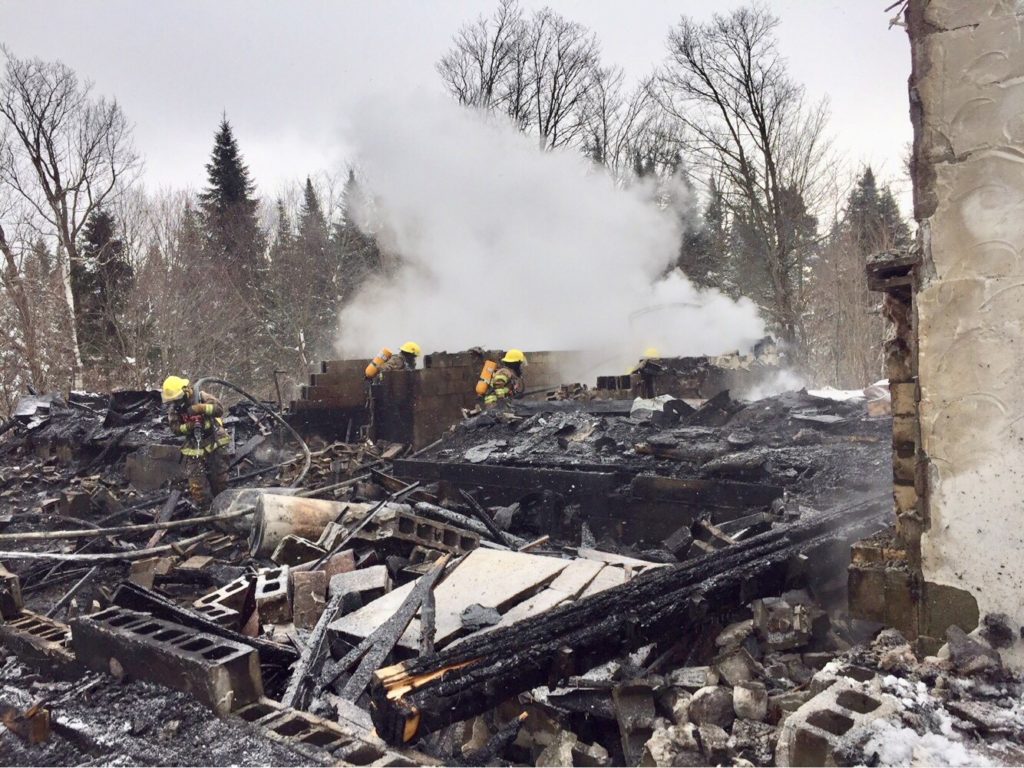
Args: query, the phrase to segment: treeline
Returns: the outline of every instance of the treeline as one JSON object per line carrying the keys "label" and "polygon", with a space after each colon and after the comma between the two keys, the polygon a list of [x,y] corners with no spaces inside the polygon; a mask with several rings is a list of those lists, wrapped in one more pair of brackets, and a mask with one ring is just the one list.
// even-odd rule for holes
{"label": "treeline", "polygon": [[0,316],[5,338],[0,347],[0,413],[6,413],[23,392],[153,386],[169,373],[223,376],[265,396],[290,395],[318,360],[331,356],[340,308],[371,275],[385,272],[387,259],[356,223],[371,208],[353,172],[339,180],[323,174],[290,190],[272,205],[260,200],[226,116],[218,127],[206,171],[207,184],[199,194],[177,191],[149,194],[137,183],[140,165],[123,112],[116,103],[92,96],[91,87],[62,63],[18,59],[5,50],[6,66],[0,88],[0,116],[4,121],[0,151]]}
{"label": "treeline", "polygon": [[[387,253],[372,236],[373,201],[353,173],[315,174],[273,200],[260,198],[226,116],[216,131],[203,191],[146,193],[138,183],[142,161],[132,142],[130,123],[116,102],[101,97],[64,64],[17,57],[4,48],[5,65],[0,86],[0,293],[0,412],[23,392],[153,385],[169,372],[219,374],[267,395],[301,381],[315,361],[330,355],[339,311],[371,276],[393,272],[401,255]],[[543,150],[577,150],[623,184],[656,184],[660,204],[681,218],[678,264],[697,284],[753,298],[794,361],[817,382],[859,387],[881,375],[882,322],[879,297],[866,291],[863,262],[871,252],[909,244],[910,232],[889,189],[866,167],[847,179],[829,141],[827,102],[813,102],[789,73],[775,43],[777,20],[761,5],[739,8],[701,24],[685,17],[669,32],[665,61],[632,87],[621,69],[604,63],[596,35],[550,9],[527,13],[515,0],[501,0],[492,14],[464,24],[436,66],[445,89],[461,103],[505,115]]]}

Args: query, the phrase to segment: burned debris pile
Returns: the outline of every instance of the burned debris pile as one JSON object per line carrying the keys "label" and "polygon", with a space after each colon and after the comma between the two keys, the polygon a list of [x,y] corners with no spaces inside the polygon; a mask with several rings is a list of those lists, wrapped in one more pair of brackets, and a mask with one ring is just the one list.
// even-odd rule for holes
{"label": "burned debris pile", "polygon": [[[916,658],[873,624],[851,620],[845,608],[850,544],[887,528],[888,416],[870,415],[863,399],[839,400],[796,391],[746,404],[723,394],[697,402],[670,397],[523,403],[469,418],[420,453],[400,444],[311,442],[312,470],[292,488],[300,463],[294,444],[258,409],[235,405],[224,423],[233,436],[231,487],[207,510],[195,510],[182,492],[173,443],[153,392],[27,399],[0,444],[0,470],[4,477],[0,586],[2,745],[12,764],[147,761],[224,764],[762,765],[865,760],[888,727],[922,740],[948,720],[969,749],[970,728],[998,728],[1010,743],[1022,729],[997,724],[988,708],[1020,687],[981,641],[958,637],[950,660]],[[906,693],[942,678],[942,703]],[[983,675],[991,697],[968,696],[965,674]]]}

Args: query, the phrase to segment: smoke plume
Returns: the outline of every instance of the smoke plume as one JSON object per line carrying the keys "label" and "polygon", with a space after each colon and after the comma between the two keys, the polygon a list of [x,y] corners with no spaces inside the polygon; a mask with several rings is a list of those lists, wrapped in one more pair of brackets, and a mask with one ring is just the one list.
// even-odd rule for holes
{"label": "smoke plume", "polygon": [[680,238],[680,215],[656,207],[643,184],[623,189],[574,151],[540,152],[535,142],[502,120],[437,98],[419,96],[395,103],[377,97],[358,108],[346,136],[374,203],[375,235],[402,260],[396,274],[367,283],[340,316],[339,352],[345,356],[368,356],[380,348],[415,339],[426,352],[474,347],[586,351],[590,370],[572,372],[584,382],[599,373],[621,373],[651,346],[663,356],[714,354],[747,348],[764,333],[763,323],[751,300],[734,301],[715,290],[699,290],[680,272],[663,273],[677,257]]}

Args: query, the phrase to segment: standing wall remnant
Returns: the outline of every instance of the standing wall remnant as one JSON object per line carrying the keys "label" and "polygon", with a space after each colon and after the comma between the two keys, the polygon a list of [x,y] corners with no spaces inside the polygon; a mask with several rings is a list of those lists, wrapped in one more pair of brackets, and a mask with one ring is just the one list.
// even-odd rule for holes
{"label": "standing wall remnant", "polygon": [[[972,631],[980,616],[992,612],[1007,613],[1015,626],[1024,626],[1024,558],[1024,303],[1024,3],[1014,0],[909,0],[906,16],[913,62],[909,94],[915,134],[912,165],[920,254],[914,302],[917,343],[917,413],[921,438],[916,457],[919,531],[903,530],[909,549],[919,556],[920,589],[918,619],[919,637],[927,647],[939,644],[951,623]],[[1024,645],[1019,639],[1008,656],[1019,663],[1024,659]]]}

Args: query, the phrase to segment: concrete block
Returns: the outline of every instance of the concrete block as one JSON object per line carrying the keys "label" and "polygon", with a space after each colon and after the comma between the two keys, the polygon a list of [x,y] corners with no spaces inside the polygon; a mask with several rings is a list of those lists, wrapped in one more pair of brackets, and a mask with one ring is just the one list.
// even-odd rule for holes
{"label": "concrete block", "polygon": [[256,701],[263,693],[258,652],[249,646],[155,618],[145,614],[113,606],[96,614],[76,618],[71,625],[72,645],[79,661],[90,668],[107,672],[117,670],[136,678],[190,693],[222,717],[238,707]]}
{"label": "concrete block", "polygon": [[322,571],[296,571],[291,574],[292,590],[292,607],[293,621],[296,627],[307,629],[313,628],[326,607],[327,575]]}
{"label": "concrete block", "polygon": [[339,552],[333,555],[324,562],[320,569],[326,574],[328,582],[336,575],[353,571],[356,569],[355,554],[353,550],[348,549]]}
{"label": "concrete block", "polygon": [[293,614],[289,600],[289,566],[282,566],[278,568],[258,570],[256,577],[253,595],[259,613],[260,621],[265,624],[270,623],[278,624],[290,622]]}
{"label": "concrete block", "polygon": [[173,559],[164,557],[152,557],[131,562],[129,572],[128,580],[145,588],[151,589],[156,575],[167,575],[173,567]]}
{"label": "concrete block", "polygon": [[210,603],[199,606],[195,606],[193,610],[218,625],[229,629],[238,630],[241,625],[242,618],[240,613],[219,603]]}
{"label": "concrete block", "polygon": [[333,597],[338,594],[346,595],[342,600],[341,613],[343,615],[359,609],[389,592],[391,587],[391,581],[385,564],[333,575],[329,581],[328,596]]}
{"label": "concrete block", "polygon": [[870,730],[874,721],[887,717],[896,711],[895,699],[882,696],[877,678],[866,682],[860,682],[841,677],[836,683],[801,706],[786,719],[780,731],[776,753],[776,766],[812,766],[837,764],[836,757],[845,747],[855,744]]}
{"label": "concrete block", "polygon": [[217,604],[241,613],[246,613],[247,604],[250,602],[254,585],[254,581],[248,577],[242,576],[220,588],[204,595],[193,602],[193,606],[197,609],[211,604]]}
{"label": "concrete block", "polygon": [[792,605],[780,598],[768,598],[761,600],[755,600],[751,605],[755,630],[758,636],[766,645],[769,650],[780,650],[797,647],[807,643],[811,634],[811,621],[807,612],[802,605]]}
{"label": "concrete block", "polygon": [[8,571],[0,563],[0,619],[13,619],[18,617],[23,608],[23,602],[20,585],[20,580],[18,576]]}
{"label": "concrete block", "polygon": [[892,406],[892,412],[894,417],[905,416],[917,416],[917,386],[916,382],[905,382],[903,383],[891,383],[890,387]]}
{"label": "concrete block", "polygon": [[66,624],[23,609],[17,616],[0,623],[0,643],[24,661],[37,665],[47,665],[70,666],[76,660],[70,646],[70,628]]}

